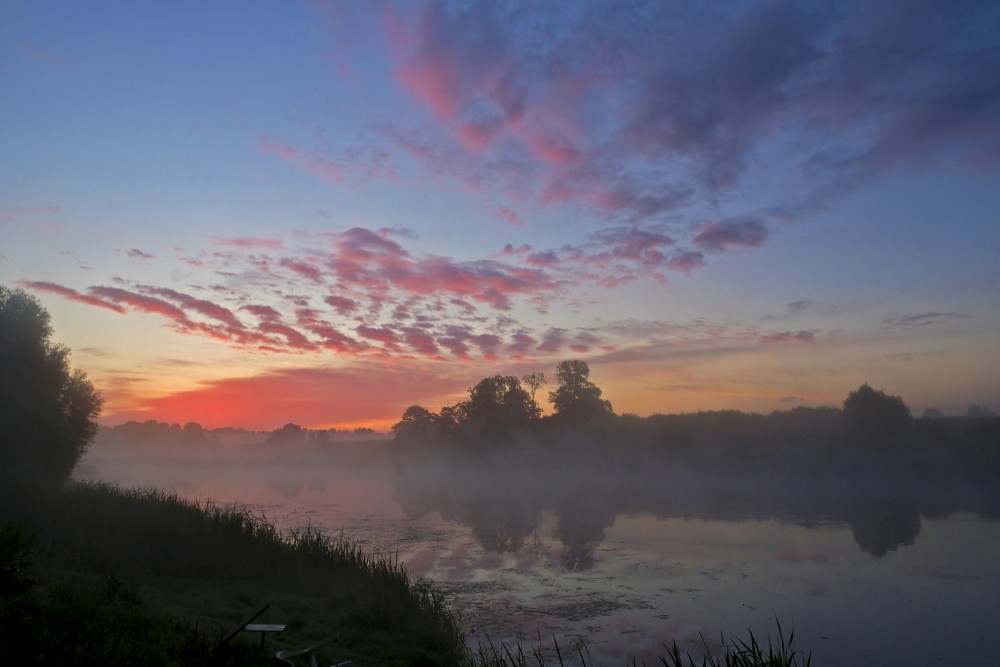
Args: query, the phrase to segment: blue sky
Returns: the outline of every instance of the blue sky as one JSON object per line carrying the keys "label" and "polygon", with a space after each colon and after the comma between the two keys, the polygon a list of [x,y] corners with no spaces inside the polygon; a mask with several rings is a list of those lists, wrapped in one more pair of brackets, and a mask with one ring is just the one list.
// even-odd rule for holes
{"label": "blue sky", "polygon": [[902,397],[918,413],[929,405],[957,414],[973,403],[999,408],[1000,302],[1000,120],[1000,7],[988,2],[612,3],[111,3],[11,2],[0,32],[0,283],[34,292],[52,313],[57,334],[106,397],[105,421],[145,418],[274,428],[289,420],[308,426],[390,425],[411,402],[437,410],[486,375],[549,371],[563,358],[584,358],[617,411],[644,414],[730,407],[764,412],[802,405],[836,405],[863,381]]}

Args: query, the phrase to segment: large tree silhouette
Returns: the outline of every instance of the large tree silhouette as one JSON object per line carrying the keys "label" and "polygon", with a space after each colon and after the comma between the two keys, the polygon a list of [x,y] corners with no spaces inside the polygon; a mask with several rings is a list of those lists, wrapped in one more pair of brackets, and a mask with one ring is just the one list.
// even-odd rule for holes
{"label": "large tree silhouette", "polygon": [[556,376],[558,387],[549,394],[549,399],[559,417],[575,423],[586,423],[597,415],[612,414],[611,402],[601,398],[602,390],[589,380],[590,369],[587,363],[581,360],[566,360],[557,365]]}
{"label": "large tree silhouette", "polygon": [[411,405],[404,412],[399,422],[391,426],[396,441],[405,443],[432,440],[440,437],[441,429],[438,416],[419,405]]}
{"label": "large tree silhouette", "polygon": [[82,371],[70,369],[68,348],[51,341],[52,332],[49,314],[36,299],[23,291],[0,286],[0,474],[9,482],[55,487],[65,481],[97,432],[97,420],[103,401]]}
{"label": "large tree silhouette", "polygon": [[489,440],[508,436],[527,430],[530,426],[541,414],[540,408],[530,395],[521,385],[519,379],[513,376],[496,375],[482,380],[469,390],[469,399],[460,405],[460,411],[463,418],[459,431],[462,436],[476,441],[485,439]]}

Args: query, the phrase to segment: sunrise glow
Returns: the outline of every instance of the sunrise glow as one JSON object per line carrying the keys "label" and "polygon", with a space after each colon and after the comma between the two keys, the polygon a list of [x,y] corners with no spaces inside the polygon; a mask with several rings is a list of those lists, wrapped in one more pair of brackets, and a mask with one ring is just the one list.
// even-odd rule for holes
{"label": "sunrise glow", "polygon": [[564,359],[584,359],[616,413],[650,414],[730,408],[764,413],[799,406],[836,405],[864,381],[901,397],[918,413],[928,406],[959,415],[972,403],[1000,408],[1000,60],[992,5],[942,3],[911,12],[907,3],[694,3],[385,3],[68,3],[54,9],[23,1],[5,7],[0,41],[0,284],[32,292],[52,314],[55,334],[105,397],[103,424],[149,419],[271,430],[291,421],[309,428],[388,428],[411,403],[434,409],[458,401],[483,376],[552,371]]}

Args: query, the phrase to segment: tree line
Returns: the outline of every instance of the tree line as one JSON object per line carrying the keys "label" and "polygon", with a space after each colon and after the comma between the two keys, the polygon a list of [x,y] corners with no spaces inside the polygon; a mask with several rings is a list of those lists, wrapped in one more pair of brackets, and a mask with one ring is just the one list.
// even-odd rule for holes
{"label": "tree line", "polygon": [[[949,442],[968,441],[990,445],[990,453],[996,452],[1000,419],[986,414],[978,419],[913,419],[902,399],[864,385],[849,394],[842,408],[798,408],[765,416],[729,411],[683,415],[616,415],[601,389],[590,380],[590,367],[582,360],[565,360],[556,367],[556,388],[547,394],[554,412],[544,417],[534,396],[547,379],[540,371],[523,376],[493,375],[470,387],[468,399],[434,413],[419,405],[409,406],[392,429],[397,444],[454,442],[466,445],[516,441],[581,440],[632,444],[737,443],[791,440],[874,442],[896,441]],[[102,398],[81,370],[71,368],[68,348],[53,341],[50,316],[37,299],[21,290],[0,287],[0,479],[22,486],[57,487],[65,481],[97,433]],[[199,424],[173,425],[134,422],[121,426],[121,436],[129,432],[202,441],[210,436]],[[308,431],[292,423],[268,435],[270,443],[322,441],[340,433]],[[355,429],[354,435],[372,434],[369,429]]]}
{"label": "tree line", "polygon": [[541,408],[535,399],[536,390],[546,382],[543,372],[534,372],[520,378],[510,375],[496,375],[485,378],[469,389],[469,398],[456,404],[443,407],[435,413],[419,405],[412,405],[405,410],[400,420],[392,428],[395,440],[402,443],[452,441],[468,444],[499,441],[531,436],[544,424],[566,427],[579,427],[614,416],[611,402],[602,398],[603,391],[589,380],[590,370],[588,364],[581,360],[566,360],[557,365],[555,376],[557,387],[547,395],[554,411],[552,415],[543,418]]}
{"label": "tree line", "polygon": [[534,395],[546,378],[540,371],[521,377],[497,375],[485,378],[469,389],[468,399],[433,412],[420,405],[410,405],[392,428],[395,442],[405,445],[453,443],[466,446],[520,442],[531,443],[609,446],[615,445],[684,448],[689,446],[771,449],[785,445],[828,445],[882,449],[895,443],[989,442],[1000,429],[1000,419],[915,419],[901,397],[876,389],[866,382],[849,393],[841,406],[798,407],[765,415],[728,410],[675,414],[654,414],[645,418],[632,414],[617,415],[599,387],[589,380],[590,368],[584,360],[566,360],[556,366],[556,388],[547,395],[554,412],[544,417]]}
{"label": "tree line", "polygon": [[95,440],[96,445],[108,445],[135,446],[139,444],[151,446],[173,446],[252,445],[257,444],[280,445],[325,444],[337,439],[375,436],[377,432],[367,427],[359,427],[352,429],[309,429],[294,423],[288,423],[272,431],[255,431],[232,427],[207,429],[197,422],[188,422],[184,424],[147,420],[142,422],[130,420],[115,426],[101,428]]}

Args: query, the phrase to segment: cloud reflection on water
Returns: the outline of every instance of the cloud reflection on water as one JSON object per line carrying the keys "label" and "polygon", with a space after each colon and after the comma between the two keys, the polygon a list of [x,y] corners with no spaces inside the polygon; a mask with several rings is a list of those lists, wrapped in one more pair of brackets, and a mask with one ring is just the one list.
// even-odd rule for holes
{"label": "cloud reflection on water", "polygon": [[601,483],[600,471],[561,469],[562,485],[544,468],[493,469],[494,474],[447,465],[401,467],[379,458],[357,466],[334,460],[200,462],[196,466],[135,456],[127,465],[93,452],[81,472],[127,486],[152,485],[174,489],[187,497],[246,504],[287,529],[311,525],[330,535],[343,534],[374,550],[396,555],[414,577],[425,577],[443,589],[461,613],[471,641],[537,641],[537,635],[586,639],[593,654],[620,662],[622,654],[652,661],[663,639],[689,640],[749,629],[766,634],[774,616],[795,627],[798,646],[816,651],[817,664],[840,664],[864,655],[897,659],[901,641],[923,649],[923,657],[940,654],[940,616],[961,617],[964,631],[989,637],[986,620],[1000,613],[1000,582],[992,562],[1000,550],[1000,529],[995,521],[975,518],[968,503],[948,507],[936,501],[929,512],[901,486],[866,495],[813,481],[813,500],[803,502],[801,487],[790,483],[785,495],[777,478],[763,495],[733,476],[693,481],[685,471],[619,477]]}

